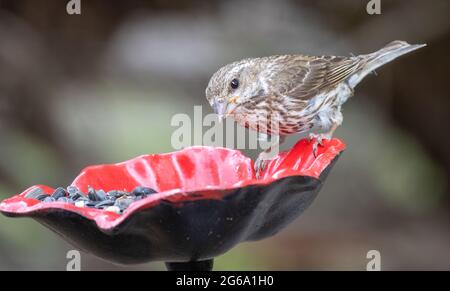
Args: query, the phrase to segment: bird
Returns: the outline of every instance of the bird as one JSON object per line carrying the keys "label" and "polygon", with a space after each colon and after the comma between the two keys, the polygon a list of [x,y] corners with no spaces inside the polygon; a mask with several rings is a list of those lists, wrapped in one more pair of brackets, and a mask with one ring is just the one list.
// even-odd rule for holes
{"label": "bird", "polygon": [[[323,140],[330,140],[334,132],[343,122],[342,106],[348,99],[354,95],[354,89],[366,76],[382,66],[401,56],[426,46],[426,44],[410,44],[404,41],[395,40],[374,53],[346,56],[311,56],[300,54],[281,55],[253,58],[248,58],[225,65],[216,71],[210,79],[205,92],[207,100],[220,120],[227,118],[232,118],[240,125],[263,134],[269,137],[274,136],[278,138],[277,146],[283,142],[287,136],[299,133],[310,132],[309,139],[313,144],[313,151],[316,156],[317,147],[323,145]],[[260,153],[255,163],[255,169],[257,177],[267,164],[270,159],[271,147]]]}

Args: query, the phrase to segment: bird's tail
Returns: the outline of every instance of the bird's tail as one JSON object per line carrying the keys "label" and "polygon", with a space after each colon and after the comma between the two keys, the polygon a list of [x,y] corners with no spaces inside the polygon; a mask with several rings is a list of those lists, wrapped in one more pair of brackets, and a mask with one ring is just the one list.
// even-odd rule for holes
{"label": "bird's tail", "polygon": [[411,45],[404,41],[398,41],[398,40],[390,43],[378,51],[370,54],[358,56],[361,60],[361,66],[359,70],[348,79],[349,85],[353,88],[366,76],[370,73],[376,69],[389,62],[403,55],[416,50],[427,45],[423,44]]}

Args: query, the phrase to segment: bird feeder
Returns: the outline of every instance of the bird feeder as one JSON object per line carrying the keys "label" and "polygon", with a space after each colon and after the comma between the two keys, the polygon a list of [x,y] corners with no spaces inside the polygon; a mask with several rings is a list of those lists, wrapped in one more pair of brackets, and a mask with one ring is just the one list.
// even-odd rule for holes
{"label": "bird feeder", "polygon": [[29,217],[44,225],[81,250],[95,255],[110,262],[122,264],[136,264],[163,260],[169,270],[212,270],[214,258],[225,253],[241,242],[260,240],[275,235],[303,213],[313,201],[338,157],[345,148],[344,143],[337,139],[323,142],[314,155],[312,141],[300,140],[291,150],[281,153],[271,160],[259,178],[256,178],[252,160],[236,150],[208,147],[190,147],[173,153],[145,155],[118,164],[88,166],[71,184],[86,192],[90,186],[95,189],[131,191],[139,185],[154,188],[158,192],[133,203],[121,214],[59,202],[44,203],[35,199],[26,198],[27,193],[38,188],[49,194],[53,192],[52,188],[40,185],[34,186],[0,203],[0,211],[8,217]]}

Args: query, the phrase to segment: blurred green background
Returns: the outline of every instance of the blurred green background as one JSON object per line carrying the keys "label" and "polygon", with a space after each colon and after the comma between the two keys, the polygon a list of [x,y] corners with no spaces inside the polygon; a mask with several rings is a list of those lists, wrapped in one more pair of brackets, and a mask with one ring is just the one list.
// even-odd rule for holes
{"label": "blurred green background", "polygon": [[[366,1],[354,0],[282,1],[184,1],[178,0],[82,1],[82,15],[70,16],[66,14],[66,0],[1,0],[0,5],[0,198],[5,199],[37,183],[53,186],[68,185],[85,165],[122,161],[146,153],[172,152],[170,137],[175,128],[169,125],[174,113],[193,114],[193,105],[203,105],[203,114],[212,112],[204,98],[204,90],[211,75],[221,65],[246,57],[291,53],[346,55],[371,52],[396,39],[429,44],[427,48],[406,56],[378,70],[378,76],[370,76],[357,88],[356,95],[344,108],[344,122],[334,135],[346,141],[348,148],[335,167],[321,193],[304,215],[275,237],[263,241],[242,244],[217,260],[216,270],[365,270],[367,250],[375,249],[381,252],[383,270],[450,269],[450,136],[447,131],[450,120],[450,58],[450,2],[446,0],[382,0],[382,14],[371,16],[366,13]],[[0,216],[0,270],[65,270],[66,251],[73,248],[55,234],[30,219],[11,219]],[[164,270],[162,262],[126,267],[116,266],[88,254],[82,254],[82,270]],[[284,148],[291,146],[299,137],[290,137]],[[257,151],[248,152],[253,158]]]}

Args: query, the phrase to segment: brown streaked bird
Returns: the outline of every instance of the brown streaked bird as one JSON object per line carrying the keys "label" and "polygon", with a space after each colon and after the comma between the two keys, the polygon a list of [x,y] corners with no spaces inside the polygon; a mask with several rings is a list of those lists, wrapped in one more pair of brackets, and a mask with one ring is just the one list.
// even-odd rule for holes
{"label": "brown streaked bird", "polygon": [[[241,125],[269,135],[279,135],[281,143],[286,135],[309,131],[314,128],[321,129],[321,134],[311,133],[309,138],[316,138],[314,148],[321,144],[323,139],[330,139],[334,131],[343,121],[341,110],[342,105],[354,94],[354,89],[364,77],[376,69],[400,56],[426,46],[425,44],[413,45],[403,41],[393,41],[379,51],[369,54],[348,57],[332,56],[280,55],[266,57],[246,59],[229,64],[219,69],[210,79],[206,92],[206,98],[220,118],[231,117]],[[259,156],[255,167],[258,174],[269,158],[268,151],[264,151]]]}

